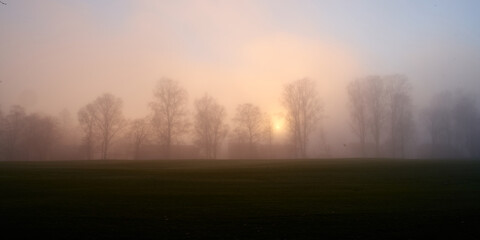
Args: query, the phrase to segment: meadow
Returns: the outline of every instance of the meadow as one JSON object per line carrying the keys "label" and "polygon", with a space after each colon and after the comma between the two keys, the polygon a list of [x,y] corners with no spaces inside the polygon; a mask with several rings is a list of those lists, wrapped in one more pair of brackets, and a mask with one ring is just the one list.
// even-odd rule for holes
{"label": "meadow", "polygon": [[106,161],[0,162],[0,216],[3,236],[19,238],[30,237],[65,238],[73,239],[124,238],[180,239],[318,239],[322,237],[348,239],[417,239],[431,237],[447,237],[459,239],[480,239],[480,161],[452,160],[334,159],[320,160],[169,160],[147,161],[117,160]]}

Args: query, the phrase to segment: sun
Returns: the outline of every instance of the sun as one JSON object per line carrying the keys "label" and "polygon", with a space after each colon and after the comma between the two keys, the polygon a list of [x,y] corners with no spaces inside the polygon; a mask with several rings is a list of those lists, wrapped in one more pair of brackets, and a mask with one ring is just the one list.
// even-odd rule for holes
{"label": "sun", "polygon": [[273,117],[272,121],[273,123],[273,127],[276,133],[277,132],[282,132],[284,128],[284,122],[283,118],[277,117]]}

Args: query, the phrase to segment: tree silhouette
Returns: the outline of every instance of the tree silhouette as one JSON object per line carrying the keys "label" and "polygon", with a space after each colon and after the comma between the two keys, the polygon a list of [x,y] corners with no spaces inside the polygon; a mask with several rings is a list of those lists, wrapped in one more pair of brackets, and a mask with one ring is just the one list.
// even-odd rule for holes
{"label": "tree silhouette", "polygon": [[366,143],[368,135],[367,113],[366,90],[365,81],[361,79],[356,79],[348,84],[347,89],[349,102],[349,106],[351,122],[351,128],[355,135],[359,138],[361,155],[362,157],[366,157]]}
{"label": "tree silhouette", "polygon": [[84,141],[86,154],[88,159],[93,158],[93,148],[96,135],[100,138],[101,159],[107,159],[109,150],[113,139],[116,137],[120,130],[122,130],[126,123],[122,111],[122,100],[109,93],[107,93],[98,97],[91,103],[79,110],[78,115],[79,121],[85,134]]}
{"label": "tree silhouette", "polygon": [[400,75],[385,76],[386,83],[387,107],[390,131],[390,146],[391,156],[405,158],[406,144],[410,141],[413,134],[413,118],[411,96],[411,87],[406,76]]}
{"label": "tree silhouette", "polygon": [[252,157],[255,155],[256,148],[256,144],[261,140],[263,131],[262,127],[263,123],[263,117],[259,107],[254,105],[250,103],[245,103],[237,106],[235,116],[233,120],[235,124],[235,128],[234,130],[235,136],[239,142],[245,143],[245,141],[248,145],[249,156]]}
{"label": "tree silhouette", "polygon": [[386,90],[384,80],[379,76],[369,76],[365,78],[366,94],[366,98],[368,113],[368,120],[367,122],[373,138],[375,147],[375,156],[378,157],[380,156],[380,149],[382,133],[384,126],[386,118]]}
{"label": "tree silhouette", "polygon": [[225,108],[217,103],[216,100],[208,95],[205,96],[195,101],[194,108],[195,106],[194,123],[194,138],[196,144],[205,155],[206,158],[211,158],[215,159],[217,157],[218,149],[222,141],[226,136],[228,129],[227,125],[224,123],[226,116]]}
{"label": "tree silhouette", "polygon": [[163,78],[158,83],[154,91],[154,100],[150,104],[151,109],[152,107],[153,113],[152,124],[159,139],[161,145],[163,146],[165,153],[167,159],[171,158],[171,149],[173,144],[183,135],[188,132],[189,122],[186,108],[187,106],[188,95],[185,89],[181,87],[178,82],[167,78]]}
{"label": "tree silhouette", "polygon": [[149,140],[151,131],[151,125],[149,124],[150,120],[146,118],[139,118],[134,120],[130,123],[130,124],[128,136],[133,141],[133,145],[134,159],[140,159],[141,147],[145,142]]}
{"label": "tree silhouette", "polygon": [[315,128],[321,116],[322,110],[318,93],[315,87],[315,83],[311,79],[304,78],[288,84],[284,87],[282,102],[287,111],[286,118],[288,126],[290,131],[291,139],[294,145],[296,157],[305,158],[307,157],[307,147],[310,135]]}

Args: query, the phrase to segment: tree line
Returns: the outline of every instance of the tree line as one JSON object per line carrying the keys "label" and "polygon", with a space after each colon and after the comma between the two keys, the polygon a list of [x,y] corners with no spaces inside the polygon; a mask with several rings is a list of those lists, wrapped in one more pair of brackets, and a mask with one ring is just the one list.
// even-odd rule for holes
{"label": "tree line", "polygon": [[411,86],[406,77],[402,75],[391,75],[389,76],[369,76],[355,80],[349,83],[347,88],[349,100],[349,108],[351,116],[351,124],[353,132],[358,138],[361,157],[367,157],[367,144],[370,139],[373,143],[374,149],[373,157],[378,157],[382,156],[381,151],[382,139],[385,139],[385,144],[390,157],[396,157],[405,158],[407,145],[412,140],[414,127],[413,112],[413,107],[411,97]]}
{"label": "tree line", "polygon": [[[54,117],[38,113],[28,113],[21,106],[12,106],[7,113],[0,112],[0,158],[4,160],[97,159],[122,158],[143,159],[147,147],[153,147],[161,153],[158,158],[176,158],[177,147],[184,144],[187,136],[199,152],[198,157],[211,159],[218,158],[222,147],[227,139],[247,157],[256,158],[261,152],[269,151],[270,155],[260,155],[272,158],[272,152],[287,149],[291,158],[307,158],[311,147],[320,147],[311,142],[313,135],[318,134],[325,141],[322,123],[324,109],[314,81],[307,78],[294,81],[285,85],[281,97],[288,139],[280,148],[274,148],[272,115],[263,112],[255,103],[244,103],[237,105],[229,127],[226,109],[213,96],[206,94],[194,100],[192,114],[187,110],[189,106],[187,90],[177,81],[163,77],[156,85],[152,99],[149,105],[150,113],[144,117],[128,120],[124,116],[122,99],[109,93],[103,94],[81,108],[76,115],[76,123],[67,124],[68,114],[58,117]],[[371,76],[352,80],[346,87],[350,117],[350,129],[356,139],[344,144],[345,149],[360,157],[383,157],[394,158],[419,157],[480,157],[480,117],[473,95],[442,93],[435,96],[429,106],[416,116],[412,96],[412,86],[405,75]],[[130,149],[130,156],[115,156],[113,149],[122,143]],[[422,144],[415,144],[419,137],[419,128],[423,128],[429,139]],[[80,142],[72,141],[68,134],[78,132]]]}
{"label": "tree line", "polygon": [[[401,158],[409,157],[430,158],[475,158],[480,157],[480,116],[475,101],[475,96],[461,92],[453,93],[446,91],[435,95],[426,108],[421,110],[416,119],[412,97],[412,87],[406,76],[402,75],[372,76],[352,80],[347,87],[349,105],[351,128],[358,141],[356,150],[360,157],[378,157]],[[422,135],[422,130],[427,133]]]}
{"label": "tree line", "polygon": [[[231,130],[228,124],[226,109],[213,97],[208,94],[194,100],[192,116],[188,111],[188,94],[178,81],[166,78],[159,80],[154,90],[153,98],[149,105],[150,115],[128,121],[124,116],[122,99],[109,93],[103,94],[81,108],[77,113],[78,127],[81,137],[77,153],[74,158],[91,159],[106,159],[111,158],[112,145],[119,139],[128,139],[135,159],[141,158],[142,149],[147,143],[155,145],[162,153],[162,158],[172,158],[173,147],[182,144],[186,135],[191,137],[202,158],[217,158],[222,144],[229,134],[231,141],[246,146],[247,156],[256,157],[258,144],[272,145],[273,126],[270,115],[262,111],[259,106],[252,103],[243,103],[238,105],[232,121],[233,125]],[[27,114],[24,108],[14,105],[5,116],[0,112],[1,155],[4,160],[52,160],[66,139],[62,137],[67,129],[63,128],[58,118],[39,114]],[[312,80],[302,79],[286,85],[283,99],[287,114],[288,125],[291,132],[292,152],[296,157],[306,157],[306,148],[310,132],[314,128],[320,112],[319,97]]]}

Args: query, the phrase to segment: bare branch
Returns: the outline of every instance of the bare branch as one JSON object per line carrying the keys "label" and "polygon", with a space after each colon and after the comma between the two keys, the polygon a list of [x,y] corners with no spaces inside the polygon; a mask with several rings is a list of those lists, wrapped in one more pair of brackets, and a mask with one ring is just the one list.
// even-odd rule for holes
{"label": "bare branch", "polygon": [[307,156],[307,147],[310,135],[315,128],[319,120],[322,116],[323,109],[315,87],[315,83],[311,79],[304,78],[288,84],[284,88],[282,102],[287,112],[286,118],[290,133],[291,138],[294,145],[295,153],[297,157],[306,158]]}
{"label": "bare branch", "polygon": [[216,158],[218,151],[220,145],[227,133],[229,127],[224,122],[226,115],[225,108],[217,103],[215,99],[207,95],[195,101],[194,130],[195,143],[205,155],[206,158]]}
{"label": "bare branch", "polygon": [[188,118],[188,113],[186,109],[188,97],[186,90],[182,88],[178,82],[168,78],[164,78],[159,81],[155,90],[154,91],[154,101],[150,103],[153,113],[152,125],[153,125],[161,145],[164,147],[166,158],[171,158],[171,148],[173,144],[181,138],[184,134],[188,132],[189,123]]}

